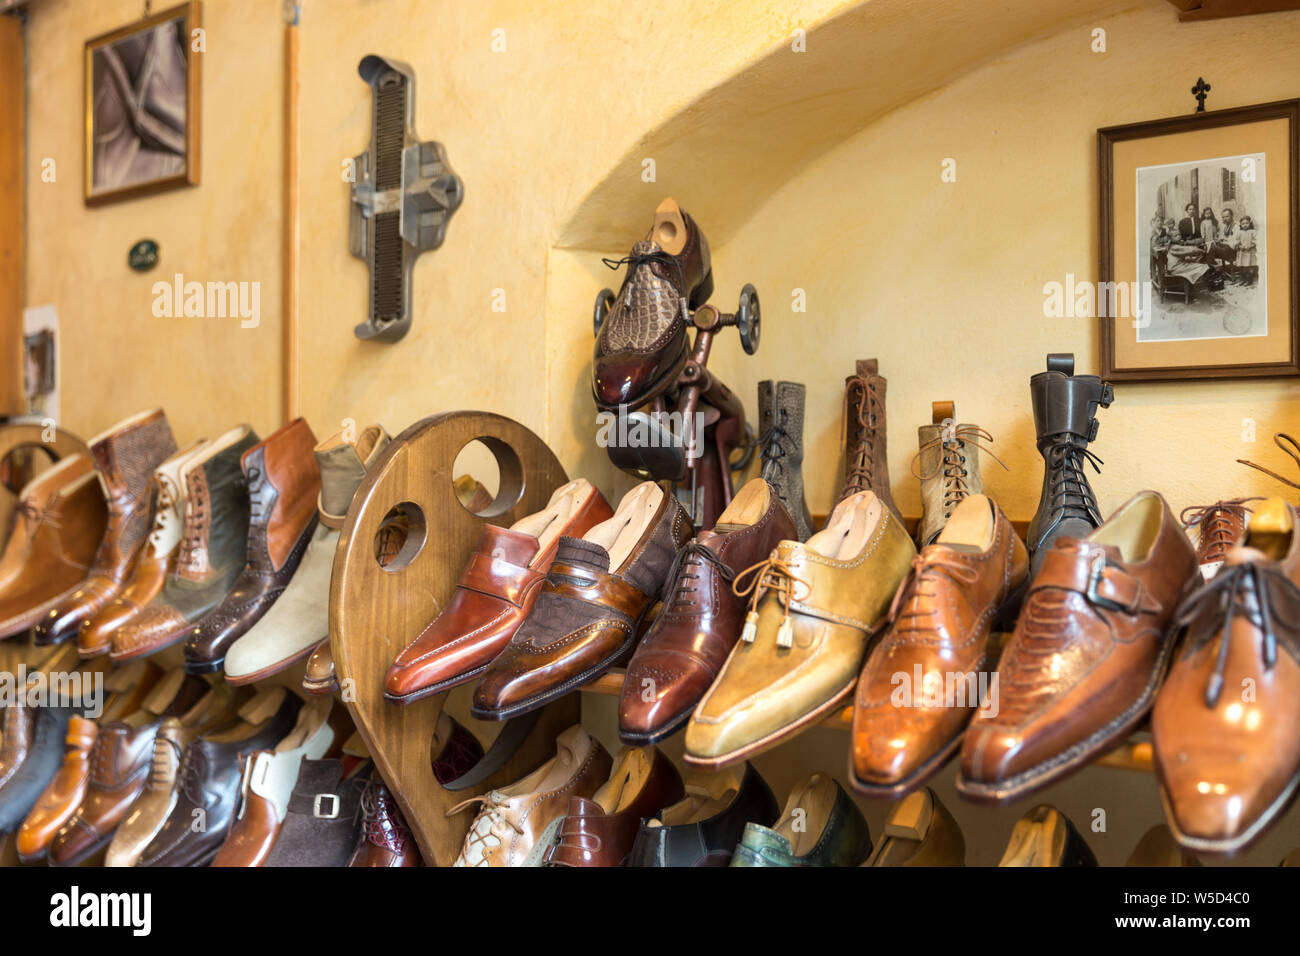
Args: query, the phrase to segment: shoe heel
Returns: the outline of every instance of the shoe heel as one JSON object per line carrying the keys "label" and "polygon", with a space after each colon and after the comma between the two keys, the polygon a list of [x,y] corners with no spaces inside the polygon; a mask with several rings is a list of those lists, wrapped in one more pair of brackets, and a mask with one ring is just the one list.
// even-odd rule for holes
{"label": "shoe heel", "polygon": [[714,282],[711,269],[702,279],[700,284],[694,289],[689,299],[689,306],[692,310],[696,309],[706,303],[712,294],[714,287]]}

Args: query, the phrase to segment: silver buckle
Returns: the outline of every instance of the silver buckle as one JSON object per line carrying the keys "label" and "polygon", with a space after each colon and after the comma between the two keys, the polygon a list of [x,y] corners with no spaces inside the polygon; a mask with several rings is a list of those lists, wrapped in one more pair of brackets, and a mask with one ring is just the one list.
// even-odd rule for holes
{"label": "silver buckle", "polygon": [[1097,590],[1107,565],[1107,558],[1103,551],[1097,550],[1092,556],[1088,585],[1086,591],[1086,599],[1095,606],[1110,610],[1131,614],[1134,613],[1131,609],[1110,598],[1100,595]]}
{"label": "silver buckle", "polygon": [[[332,819],[338,817],[340,806],[340,801],[336,794],[328,793],[319,793],[315,795],[313,806],[313,815],[318,818],[327,819]],[[331,807],[328,813],[322,811],[322,801],[326,799],[332,801]]]}

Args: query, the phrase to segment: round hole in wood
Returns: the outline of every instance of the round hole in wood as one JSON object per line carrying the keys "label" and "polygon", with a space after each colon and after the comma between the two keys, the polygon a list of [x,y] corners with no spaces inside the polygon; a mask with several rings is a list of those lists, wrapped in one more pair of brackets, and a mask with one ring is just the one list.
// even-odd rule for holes
{"label": "round hole in wood", "polygon": [[454,488],[458,502],[471,513],[482,518],[497,517],[513,509],[523,496],[525,486],[522,464],[516,451],[504,440],[490,436],[481,436],[466,443],[457,454],[453,468]]}
{"label": "round hole in wood", "polygon": [[375,560],[387,572],[397,572],[408,566],[421,550],[427,538],[427,523],[423,509],[412,501],[403,501],[393,506],[385,515],[375,536],[374,545]]}

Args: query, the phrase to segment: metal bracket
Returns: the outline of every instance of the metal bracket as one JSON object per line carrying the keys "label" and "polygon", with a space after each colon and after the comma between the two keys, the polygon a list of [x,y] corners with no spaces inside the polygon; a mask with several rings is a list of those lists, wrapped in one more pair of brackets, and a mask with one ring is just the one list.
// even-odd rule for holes
{"label": "metal bracket", "polygon": [[358,73],[373,90],[373,119],[369,150],[353,158],[356,177],[351,190],[349,245],[352,254],[366,262],[370,271],[369,319],[353,329],[358,338],[394,342],[404,337],[411,324],[412,266],[422,252],[438,248],[444,242],[447,224],[464,198],[464,184],[451,168],[441,142],[420,140],[413,128],[415,80],[408,64],[371,54],[359,61]]}

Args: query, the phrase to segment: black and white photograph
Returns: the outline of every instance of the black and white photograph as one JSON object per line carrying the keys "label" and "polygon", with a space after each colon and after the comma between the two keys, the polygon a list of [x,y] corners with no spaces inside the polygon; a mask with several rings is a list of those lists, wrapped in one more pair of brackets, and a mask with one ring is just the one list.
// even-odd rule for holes
{"label": "black and white photograph", "polygon": [[1137,274],[1145,311],[1136,322],[1137,342],[1180,341],[1267,336],[1269,321],[1266,290],[1266,170],[1264,153],[1137,168]]}

